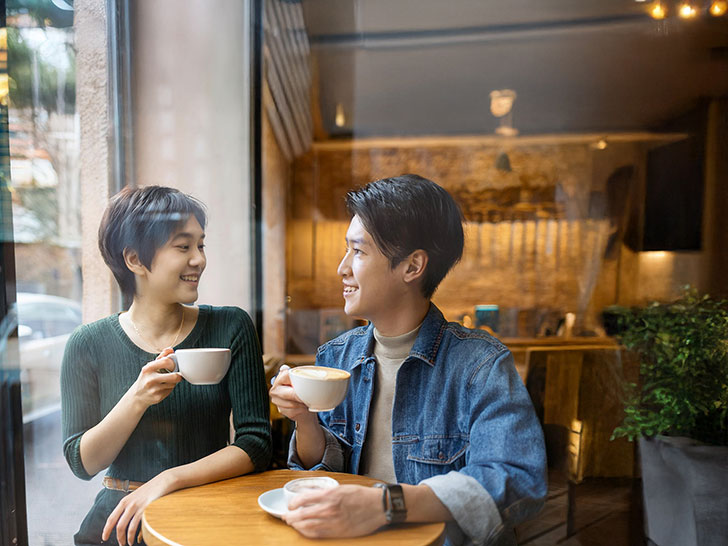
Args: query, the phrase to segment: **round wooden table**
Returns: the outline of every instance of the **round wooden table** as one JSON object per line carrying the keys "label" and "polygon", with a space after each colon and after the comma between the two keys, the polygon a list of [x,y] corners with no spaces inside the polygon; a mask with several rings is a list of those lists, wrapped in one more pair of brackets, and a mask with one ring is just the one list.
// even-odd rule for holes
{"label": "round wooden table", "polygon": [[367,477],[349,474],[312,471],[275,470],[231,479],[177,491],[154,501],[143,511],[142,530],[144,540],[148,546],[189,546],[255,544],[291,546],[324,542],[328,544],[370,544],[400,546],[441,545],[444,541],[445,523],[403,524],[384,528],[366,537],[339,539],[307,539],[279,519],[263,511],[258,504],[258,497],[266,491],[282,487],[289,480],[302,477],[321,476],[331,476],[342,484],[370,485],[378,481]]}

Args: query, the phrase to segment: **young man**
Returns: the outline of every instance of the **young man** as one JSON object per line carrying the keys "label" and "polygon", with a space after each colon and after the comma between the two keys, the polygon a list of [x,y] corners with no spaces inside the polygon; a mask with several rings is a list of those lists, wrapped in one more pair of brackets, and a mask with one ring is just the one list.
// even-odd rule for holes
{"label": "young man", "polygon": [[489,334],[448,322],[430,300],[439,283],[463,254],[462,213],[452,197],[436,183],[413,174],[375,181],[347,195],[347,208],[353,216],[346,237],[347,251],[337,270],[342,278],[346,314],[370,320],[370,325],[349,331],[319,348],[315,361],[320,365],[344,369],[352,373],[346,400],[332,412],[310,413],[293,391],[286,369],[278,374],[270,393],[280,412],[297,422],[289,452],[289,467],[297,469],[317,469],[364,474],[388,483],[384,488],[343,485],[333,491],[305,494],[293,501],[284,520],[307,537],[356,536],[367,534],[389,523],[446,521],[449,544],[515,544],[512,526],[539,511],[546,493],[545,452],[542,432],[526,390],[515,369],[509,350]]}

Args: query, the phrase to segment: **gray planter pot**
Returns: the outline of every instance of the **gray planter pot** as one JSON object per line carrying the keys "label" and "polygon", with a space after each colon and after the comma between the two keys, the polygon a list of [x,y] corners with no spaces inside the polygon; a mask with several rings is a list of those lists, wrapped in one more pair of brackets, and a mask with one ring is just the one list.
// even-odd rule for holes
{"label": "gray planter pot", "polygon": [[645,521],[645,533],[650,540],[659,546],[725,546],[728,542],[728,447],[706,446],[688,438],[659,436],[653,439],[640,438],[640,451],[643,485]]}

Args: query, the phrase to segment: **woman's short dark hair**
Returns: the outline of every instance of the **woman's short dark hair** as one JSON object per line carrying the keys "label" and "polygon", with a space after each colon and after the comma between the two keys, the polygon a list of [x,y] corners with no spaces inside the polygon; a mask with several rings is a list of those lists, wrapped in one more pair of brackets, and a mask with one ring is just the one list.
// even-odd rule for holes
{"label": "woman's short dark hair", "polygon": [[142,264],[150,270],[153,258],[158,249],[164,245],[175,231],[182,227],[193,214],[204,230],[206,223],[205,205],[193,197],[173,188],[159,186],[131,187],[127,186],[112,198],[104,213],[99,229],[98,240],[99,248],[106,263],[113,273],[125,297],[132,298],[135,292],[135,276],[128,268],[124,259],[124,249],[135,250]]}
{"label": "woman's short dark hair", "polygon": [[349,213],[358,216],[367,232],[371,235],[380,251],[387,257],[393,268],[417,249],[425,250],[429,258],[421,288],[424,296],[429,299],[447,273],[461,259],[464,243],[462,210],[448,192],[432,181],[415,174],[407,174],[401,176],[377,180],[347,194],[346,203]]}

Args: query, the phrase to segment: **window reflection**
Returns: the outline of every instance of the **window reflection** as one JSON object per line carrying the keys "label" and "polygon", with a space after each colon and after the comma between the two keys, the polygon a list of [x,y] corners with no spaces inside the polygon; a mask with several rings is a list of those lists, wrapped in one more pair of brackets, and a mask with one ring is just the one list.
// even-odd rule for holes
{"label": "window reflection", "polygon": [[[271,2],[267,7],[267,82],[270,92],[264,111],[276,140],[268,145],[266,192],[287,183],[289,204],[286,228],[287,353],[306,353],[350,324],[341,314],[338,329],[330,326],[341,301],[337,270],[347,218],[342,203],[346,191],[379,178],[414,172],[435,180],[457,197],[465,213],[468,233],[464,257],[434,297],[449,319],[474,324],[477,305],[497,305],[499,319],[490,326],[503,338],[526,339],[564,334],[567,314],[574,316],[570,332],[583,337],[605,336],[600,313],[609,303],[641,303],[658,293],[645,281],[649,273],[638,256],[645,250],[676,252],[675,259],[663,264],[661,298],[675,296],[681,284],[706,282],[705,270],[696,254],[703,251],[703,203],[707,173],[719,162],[720,120],[728,93],[728,72],[720,52],[725,50],[728,20],[705,8],[688,21],[673,13],[656,22],[640,2],[586,3],[566,7],[526,2],[495,11],[478,3],[435,4],[417,11],[365,2]],[[299,113],[286,108],[301,92],[299,73],[308,75],[310,112]],[[311,116],[311,146],[293,130]],[[289,170],[287,182],[276,178]]]}
{"label": "window reflection", "polygon": [[7,29],[9,88],[8,120],[10,160],[10,177],[16,273],[18,331],[17,340],[21,374],[29,544],[70,544],[78,517],[95,496],[98,486],[81,482],[73,477],[62,458],[60,431],[60,366],[66,342],[70,334],[81,322],[81,195],[79,177],[79,120],[76,108],[76,79],[73,16],[70,3],[34,2],[7,2]]}
{"label": "window reflection", "polygon": [[[465,215],[466,244],[463,257],[432,298],[449,320],[494,332],[513,352],[515,364],[530,393],[555,458],[573,481],[591,477],[634,477],[632,445],[608,438],[621,417],[621,381],[635,378],[635,364],[624,358],[604,323],[611,304],[632,305],[675,298],[686,283],[711,293],[725,294],[724,267],[728,240],[722,220],[727,133],[728,89],[728,21],[719,2],[694,3],[695,12],[679,14],[678,3],[633,1],[562,3],[527,1],[501,3],[467,2],[371,2],[339,0],[266,3],[266,82],[269,93],[264,93],[264,196],[272,203],[286,193],[285,256],[267,262],[269,269],[285,269],[285,301],[274,288],[266,292],[266,344],[290,365],[313,362],[316,347],[353,326],[356,320],[343,314],[342,285],[337,271],[349,219],[344,209],[345,192],[380,178],[416,173],[438,182],[457,198]],[[305,74],[309,101],[300,101],[301,82],[294,74]],[[265,240],[272,249],[281,245],[280,233]],[[289,104],[310,104],[310,111],[292,111]],[[273,328],[284,307],[285,328]],[[308,119],[314,124],[309,133],[299,134]],[[540,534],[524,532],[524,544]]]}
{"label": "window reflection", "polygon": [[[306,362],[318,345],[357,323],[343,314],[336,265],[342,254],[346,222],[342,199],[347,190],[380,177],[415,171],[444,185],[459,199],[467,217],[466,255],[435,298],[451,320],[489,328],[510,341],[520,371],[546,369],[546,358],[529,361],[529,342],[540,337],[601,337],[600,311],[611,303],[639,303],[653,298],[668,299],[686,282],[710,291],[724,285],[726,231],[716,227],[724,214],[708,198],[718,187],[717,161],[725,150],[728,85],[725,1],[687,21],[668,8],[658,22],[645,13],[646,5],[631,1],[554,4],[532,1],[493,5],[481,2],[372,2],[337,0],[291,2],[265,1],[265,80],[262,94],[264,159],[264,349],[273,361]],[[73,19],[70,1],[8,2],[9,79],[0,81],[0,96],[8,89],[12,203],[16,263],[31,544],[67,544],[100,485],[73,479],[60,454],[58,370],[67,334],[78,324],[81,295],[79,140]],[[222,257],[231,247],[245,264],[248,234],[246,170],[247,84],[238,70],[232,79],[225,71],[242,63],[244,42],[235,27],[243,17],[221,21],[223,10],[192,2],[206,24],[174,23],[159,29],[176,5],[138,4],[135,39],[155,54],[137,57],[137,126],[138,167],[155,181],[211,192],[217,205]],[[248,297],[247,267],[229,266],[220,272],[216,304]],[[493,91],[515,91],[508,112],[490,110]],[[541,407],[541,415],[570,430],[576,427],[571,415],[548,416],[559,407]],[[609,472],[609,457],[577,465],[581,472]],[[168,76],[185,74],[185,90],[170,87]],[[691,176],[676,176],[668,161],[681,153],[680,169]],[[667,228],[689,240],[685,245],[666,236]],[[201,33],[212,54],[189,38]],[[179,56],[179,39],[192,49]],[[645,250],[666,252],[657,259]],[[672,181],[653,172],[673,173]]]}

